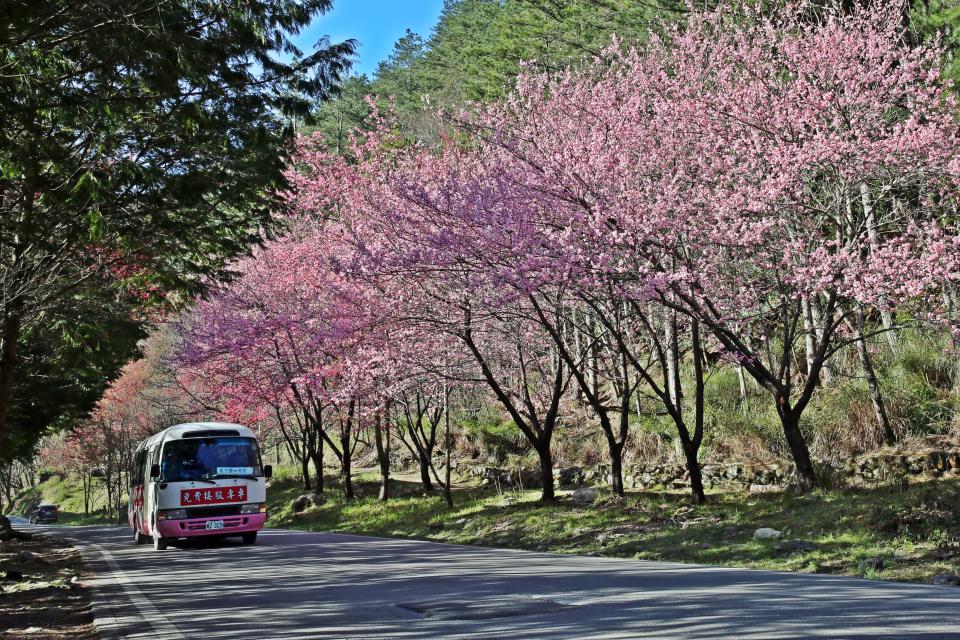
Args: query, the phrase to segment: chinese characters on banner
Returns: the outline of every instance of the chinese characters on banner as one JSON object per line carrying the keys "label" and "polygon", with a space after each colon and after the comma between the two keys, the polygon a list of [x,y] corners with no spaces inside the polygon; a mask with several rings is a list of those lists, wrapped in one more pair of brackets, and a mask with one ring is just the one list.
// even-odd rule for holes
{"label": "chinese characters on banner", "polygon": [[244,502],[248,500],[247,486],[242,486],[222,487],[199,489],[187,489],[181,490],[181,505],[185,506],[218,504],[238,502]]}

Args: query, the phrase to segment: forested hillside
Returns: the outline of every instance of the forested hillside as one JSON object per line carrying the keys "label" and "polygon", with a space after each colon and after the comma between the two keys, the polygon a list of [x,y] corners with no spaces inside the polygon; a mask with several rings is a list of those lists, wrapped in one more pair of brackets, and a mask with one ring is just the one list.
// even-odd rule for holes
{"label": "forested hillside", "polygon": [[[428,138],[437,134],[433,115],[437,109],[459,107],[471,102],[487,102],[505,97],[525,62],[532,62],[547,70],[556,71],[598,56],[615,38],[627,43],[640,41],[670,25],[681,24],[690,8],[706,9],[717,5],[716,0],[698,0],[692,3],[680,0],[447,0],[438,24],[426,39],[410,31],[397,42],[389,59],[381,63],[373,77],[353,76],[344,83],[341,97],[319,108],[320,130],[335,144],[349,129],[362,126],[368,111],[364,96],[377,96],[381,101],[394,100],[401,122],[413,136]],[[921,43],[935,37],[943,38],[946,45],[945,69],[950,77],[956,77],[955,51],[959,37],[960,4],[957,0],[914,0],[908,4],[903,18],[911,40]],[[779,6],[778,0],[734,4]],[[843,5],[856,6],[856,0],[843,0]],[[833,0],[813,4],[830,7]]]}
{"label": "forested hillside", "polygon": [[487,102],[503,98],[511,88],[524,63],[533,62],[545,69],[556,71],[598,55],[610,45],[614,36],[629,42],[645,38],[648,32],[674,22],[685,14],[687,3],[679,0],[506,0],[448,0],[437,24],[428,39],[410,31],[396,43],[391,57],[380,64],[373,78],[353,77],[344,84],[342,97],[320,108],[320,129],[330,140],[338,140],[342,132],[362,125],[367,111],[363,98],[368,95],[378,96],[384,101],[393,100],[402,125],[412,136],[430,139],[436,136],[435,111],[441,108],[456,108],[472,102]]}
{"label": "forested hillside", "polygon": [[176,419],[228,419],[256,425],[270,455],[295,465],[304,488],[322,487],[326,469],[349,498],[357,459],[379,470],[382,499],[389,498],[390,474],[402,467],[416,471],[425,491],[447,486],[454,466],[519,469],[510,480],[538,484],[549,502],[564,468],[601,468],[592,479],[624,494],[631,464],[680,467],[675,483],[701,503],[710,488],[700,473],[704,463],[757,462],[790,470],[774,480],[806,491],[836,481],[837,470],[853,457],[881,449],[942,447],[960,434],[958,350],[957,129],[953,86],[956,7],[954,2],[874,3],[687,2],[627,0],[449,0],[429,38],[407,33],[372,78],[350,76],[333,97],[292,118],[299,136],[283,175],[275,234],[231,266],[233,276],[156,322],[141,361],[128,365],[91,416],[47,443],[40,464],[84,473],[103,465],[114,511],[123,503],[124,463],[132,443]]}

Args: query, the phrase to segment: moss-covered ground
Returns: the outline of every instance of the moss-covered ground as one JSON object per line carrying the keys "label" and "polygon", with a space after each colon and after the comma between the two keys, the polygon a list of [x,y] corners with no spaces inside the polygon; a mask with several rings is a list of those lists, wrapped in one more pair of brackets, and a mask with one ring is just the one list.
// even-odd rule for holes
{"label": "moss-covered ground", "polygon": [[[707,505],[691,505],[685,494],[672,492],[629,492],[623,499],[601,492],[596,504],[578,506],[566,495],[553,504],[541,504],[536,491],[502,494],[484,487],[460,488],[454,492],[455,508],[448,510],[441,495],[423,495],[416,483],[397,481],[392,486],[393,497],[385,503],[377,499],[377,485],[373,476],[360,476],[357,499],[346,501],[336,487],[328,487],[323,505],[295,514],[290,503],[305,491],[293,479],[277,479],[269,491],[269,526],[277,527],[408,538],[446,542],[567,553],[858,576],[880,579],[923,582],[938,574],[960,573],[960,480],[942,480],[899,487],[817,492],[801,496],[789,492],[754,494],[738,492],[712,493]],[[754,540],[755,529],[766,526],[782,532],[781,540]]]}

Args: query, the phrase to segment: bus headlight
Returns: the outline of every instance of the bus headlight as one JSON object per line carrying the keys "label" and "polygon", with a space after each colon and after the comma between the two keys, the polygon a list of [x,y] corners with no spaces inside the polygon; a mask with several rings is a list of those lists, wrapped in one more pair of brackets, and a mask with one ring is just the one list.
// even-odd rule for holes
{"label": "bus headlight", "polygon": [[241,514],[246,515],[266,512],[266,503],[253,503],[251,504],[245,504],[241,506]]}
{"label": "bus headlight", "polygon": [[158,510],[158,520],[172,520],[187,519],[187,513],[185,509],[171,509],[167,510]]}

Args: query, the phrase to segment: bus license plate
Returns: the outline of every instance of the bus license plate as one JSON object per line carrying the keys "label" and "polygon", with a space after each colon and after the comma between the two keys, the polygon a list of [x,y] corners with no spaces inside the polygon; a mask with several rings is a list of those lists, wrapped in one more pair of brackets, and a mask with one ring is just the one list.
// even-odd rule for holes
{"label": "bus license plate", "polygon": [[224,524],[223,520],[217,520],[215,521],[206,521],[206,529],[209,530],[224,529]]}

